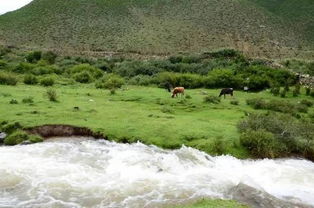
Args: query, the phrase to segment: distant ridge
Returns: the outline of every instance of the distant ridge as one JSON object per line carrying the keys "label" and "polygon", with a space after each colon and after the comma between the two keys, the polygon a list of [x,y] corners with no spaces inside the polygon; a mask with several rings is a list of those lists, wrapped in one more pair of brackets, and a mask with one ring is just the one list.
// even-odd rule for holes
{"label": "distant ridge", "polygon": [[191,0],[67,0],[35,0],[28,5],[19,10],[0,16],[0,44],[22,47],[55,49],[67,51],[100,51],[142,53],[165,55],[181,52],[196,53],[223,48],[234,48],[242,51],[247,55],[257,57],[277,58],[294,57],[314,59],[314,1],[309,0]]}

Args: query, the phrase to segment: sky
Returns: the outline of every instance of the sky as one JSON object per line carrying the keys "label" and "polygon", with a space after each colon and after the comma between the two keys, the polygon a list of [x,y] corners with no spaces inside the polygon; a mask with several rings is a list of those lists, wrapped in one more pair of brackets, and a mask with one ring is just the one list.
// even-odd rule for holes
{"label": "sky", "polygon": [[11,11],[18,9],[26,5],[32,1],[33,0],[0,0],[0,15],[5,13]]}

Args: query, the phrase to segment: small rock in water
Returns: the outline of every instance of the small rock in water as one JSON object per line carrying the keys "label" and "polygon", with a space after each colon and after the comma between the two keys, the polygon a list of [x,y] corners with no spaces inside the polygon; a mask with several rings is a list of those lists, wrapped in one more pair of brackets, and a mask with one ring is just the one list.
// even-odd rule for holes
{"label": "small rock in water", "polygon": [[33,144],[28,140],[24,141],[19,145],[26,145]]}
{"label": "small rock in water", "polygon": [[2,143],[6,137],[8,135],[6,133],[2,132],[0,132],[0,143]]}

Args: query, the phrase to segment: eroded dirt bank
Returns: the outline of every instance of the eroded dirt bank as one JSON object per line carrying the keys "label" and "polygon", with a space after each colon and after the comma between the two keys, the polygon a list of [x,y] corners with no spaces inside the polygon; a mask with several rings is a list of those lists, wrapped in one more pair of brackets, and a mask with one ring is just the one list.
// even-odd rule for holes
{"label": "eroded dirt bank", "polygon": [[53,125],[45,125],[33,127],[25,129],[25,131],[31,134],[36,134],[41,136],[45,139],[50,137],[54,137],[58,136],[62,137],[73,136],[84,136],[98,138],[102,138],[107,139],[107,136],[106,136],[101,133],[92,131],[91,129],[84,127],[80,127],[69,125],[59,125],[55,124]]}

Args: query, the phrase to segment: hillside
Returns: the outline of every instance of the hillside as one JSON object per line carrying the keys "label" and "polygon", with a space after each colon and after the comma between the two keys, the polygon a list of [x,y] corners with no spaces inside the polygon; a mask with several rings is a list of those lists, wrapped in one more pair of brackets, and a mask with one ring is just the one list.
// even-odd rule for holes
{"label": "hillside", "polygon": [[0,16],[0,43],[22,47],[57,49],[68,51],[114,51],[156,54],[165,54],[183,52],[202,52],[219,48],[230,47],[243,51],[248,55],[268,58],[297,57],[314,58],[314,2],[310,0],[216,0],[111,0],[35,0],[30,4],[17,11]]}

